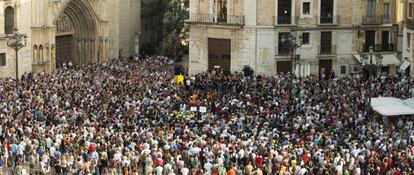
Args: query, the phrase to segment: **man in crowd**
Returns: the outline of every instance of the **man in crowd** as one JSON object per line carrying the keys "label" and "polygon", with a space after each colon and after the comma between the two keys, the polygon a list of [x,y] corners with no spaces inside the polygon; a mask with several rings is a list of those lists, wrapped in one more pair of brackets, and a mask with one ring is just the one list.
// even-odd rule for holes
{"label": "man in crowd", "polygon": [[233,75],[204,73],[185,78],[192,81],[185,86],[176,84],[174,78],[174,68],[164,56],[136,60],[122,59],[88,65],[63,67],[50,74],[39,74],[28,80],[20,83],[19,89],[11,79],[0,80],[0,148],[2,167],[7,168],[26,163],[46,174],[161,174],[165,175],[182,174],[267,174],[398,174],[414,172],[414,134],[411,119],[401,119],[401,125],[385,124],[381,117],[368,110],[368,87],[372,90],[373,96],[392,96],[411,99],[409,89],[412,81],[391,76],[375,81],[371,87],[363,80],[345,78],[320,81],[314,77],[298,79],[288,75],[279,75],[271,77],[249,78],[237,73]]}

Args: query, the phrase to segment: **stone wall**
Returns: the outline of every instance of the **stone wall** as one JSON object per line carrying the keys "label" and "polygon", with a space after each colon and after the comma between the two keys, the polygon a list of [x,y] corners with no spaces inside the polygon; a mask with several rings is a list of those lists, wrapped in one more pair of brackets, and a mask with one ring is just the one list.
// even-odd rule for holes
{"label": "stone wall", "polygon": [[140,4],[141,0],[120,0],[119,4],[120,4],[119,8],[123,10],[118,11],[120,12],[119,17],[120,15],[119,21],[119,46],[122,51],[122,55],[127,56],[134,55],[135,53],[135,41],[137,38],[140,32]]}
{"label": "stone wall", "polygon": [[240,30],[241,29],[236,27],[220,28],[208,28],[202,25],[192,26],[190,30],[190,41],[189,64],[189,70],[190,74],[194,74],[203,72],[208,70],[208,38],[212,38],[231,39],[231,71],[233,72],[242,70],[244,65],[249,65],[254,68],[255,51],[255,31],[250,29],[246,29]]}
{"label": "stone wall", "polygon": [[273,20],[275,15],[271,15],[274,14],[275,14],[275,7],[274,9],[275,0],[260,0],[258,4],[257,5],[257,25],[262,26],[271,26],[274,24]]}

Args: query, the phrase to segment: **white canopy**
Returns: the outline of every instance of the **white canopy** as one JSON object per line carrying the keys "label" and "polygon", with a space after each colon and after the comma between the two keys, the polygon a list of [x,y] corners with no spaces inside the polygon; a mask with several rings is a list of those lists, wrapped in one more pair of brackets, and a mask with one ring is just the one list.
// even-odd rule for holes
{"label": "white canopy", "polygon": [[376,98],[372,98],[371,101],[371,106],[374,110],[382,115],[387,116],[411,115],[413,115],[414,113],[414,99],[400,100],[402,99],[391,97],[378,97]]}

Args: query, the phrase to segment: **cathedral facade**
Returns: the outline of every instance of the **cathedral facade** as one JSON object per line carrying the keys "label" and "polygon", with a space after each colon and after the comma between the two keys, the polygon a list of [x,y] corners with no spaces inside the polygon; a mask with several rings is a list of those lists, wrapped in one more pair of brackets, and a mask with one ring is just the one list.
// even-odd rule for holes
{"label": "cathedral facade", "polygon": [[7,46],[7,36],[12,35],[15,29],[28,36],[26,46],[19,51],[18,56],[18,68],[19,75],[31,72],[49,72],[54,70],[56,66],[65,63],[71,62],[75,64],[83,64],[100,62],[121,56],[127,56],[139,54],[140,16],[140,0],[0,0],[0,78],[9,77],[14,77],[16,70],[16,58],[15,51],[11,48]]}

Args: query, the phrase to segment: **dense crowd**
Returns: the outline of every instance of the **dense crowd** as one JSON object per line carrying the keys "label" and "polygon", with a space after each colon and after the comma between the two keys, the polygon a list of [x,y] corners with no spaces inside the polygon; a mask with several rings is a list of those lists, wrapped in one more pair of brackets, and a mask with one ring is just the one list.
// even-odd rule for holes
{"label": "dense crowd", "polygon": [[396,175],[414,173],[414,144],[413,119],[399,118],[395,121],[385,120],[368,109],[368,87],[372,90],[373,96],[392,96],[404,98],[413,98],[409,88],[413,80],[394,76],[382,76],[374,80],[371,87],[363,80],[347,78],[333,78],[321,81],[314,77],[298,78],[288,75],[246,77],[241,74],[226,75],[219,73],[207,73],[185,77],[185,85],[177,85],[174,80],[174,63],[164,58],[155,57],[141,60],[119,59],[107,62],[80,66],[66,65],[50,74],[38,74],[23,78],[18,89],[12,79],[0,80],[0,165],[19,173],[22,165],[30,165],[31,173],[54,174],[101,174],[212,175],[230,175],[341,174],[346,175],[389,174]]}

